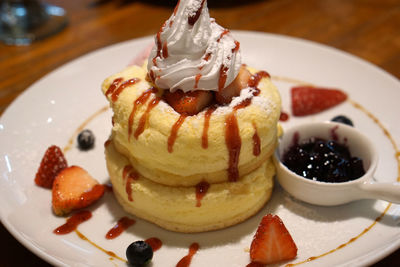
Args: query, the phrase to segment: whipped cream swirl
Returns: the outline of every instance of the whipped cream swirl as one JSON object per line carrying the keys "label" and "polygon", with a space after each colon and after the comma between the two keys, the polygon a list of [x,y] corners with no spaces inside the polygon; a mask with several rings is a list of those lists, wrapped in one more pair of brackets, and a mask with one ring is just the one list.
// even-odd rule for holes
{"label": "whipped cream swirl", "polygon": [[175,8],[174,12],[171,16],[164,24],[155,38],[155,45],[150,54],[148,61],[148,70],[151,78],[157,87],[164,89],[169,89],[172,93],[179,88],[185,92],[196,90],[209,90],[218,91],[229,85],[236,77],[241,66],[240,45],[232,36],[230,32],[216,23],[214,19],[210,18],[206,0],[180,0]]}

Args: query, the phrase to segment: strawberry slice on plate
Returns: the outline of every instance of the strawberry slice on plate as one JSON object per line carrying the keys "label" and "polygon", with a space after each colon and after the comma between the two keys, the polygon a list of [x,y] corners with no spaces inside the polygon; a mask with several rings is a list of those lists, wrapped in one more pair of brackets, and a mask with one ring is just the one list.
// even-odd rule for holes
{"label": "strawberry slice on plate", "polygon": [[297,87],[293,87],[291,90],[292,110],[293,116],[302,116],[314,114],[322,111],[337,105],[341,103],[347,99],[347,95],[343,91],[336,89],[320,88],[309,86],[301,86]]}
{"label": "strawberry slice on plate", "polygon": [[70,166],[61,171],[54,180],[52,191],[52,204],[53,210],[56,215],[65,215],[74,210],[84,208],[90,205],[102,197],[106,188],[102,185],[101,185],[84,169],[78,166]]}
{"label": "strawberry slice on plate", "polygon": [[45,188],[52,189],[53,182],[58,173],[68,166],[67,162],[65,158],[61,149],[57,146],[53,145],[48,148],[45,153],[41,161],[40,166],[37,172],[34,180],[37,185]]}
{"label": "strawberry slice on plate", "polygon": [[206,107],[210,105],[213,100],[213,96],[212,92],[201,90],[191,91],[186,93],[181,90],[177,90],[172,93],[167,90],[164,94],[165,99],[170,106],[177,112],[181,114],[194,115],[198,113]]}
{"label": "strawberry slice on plate", "polygon": [[255,263],[268,264],[276,263],[282,261],[294,259],[297,254],[297,247],[288,231],[280,218],[276,215],[269,214],[263,217],[251,243],[250,254],[251,261]]}

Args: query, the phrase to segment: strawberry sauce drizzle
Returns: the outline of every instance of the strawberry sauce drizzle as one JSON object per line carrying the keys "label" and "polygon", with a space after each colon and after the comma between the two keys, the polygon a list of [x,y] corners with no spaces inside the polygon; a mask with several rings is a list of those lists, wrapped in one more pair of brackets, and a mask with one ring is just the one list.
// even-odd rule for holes
{"label": "strawberry sauce drizzle", "polygon": [[158,90],[153,87],[143,92],[133,103],[133,107],[128,120],[128,138],[130,141],[130,137],[132,133],[132,130],[134,119],[135,114],[139,105],[143,105],[147,100],[151,94],[152,93],[154,93]]}
{"label": "strawberry sauce drizzle", "polygon": [[203,181],[196,185],[196,198],[197,202],[196,203],[196,207],[200,207],[201,205],[201,200],[203,199],[207,192],[210,186],[209,182]]}
{"label": "strawberry sauce drizzle", "polygon": [[140,118],[138,126],[134,134],[135,139],[138,139],[139,135],[144,132],[145,124],[147,123],[150,111],[158,104],[161,99],[162,98],[156,97],[154,97],[151,101],[147,107],[146,111],[142,114],[141,118]]}
{"label": "strawberry sauce drizzle", "polygon": [[163,58],[167,58],[168,56],[168,51],[167,42],[164,42],[163,45],[162,52]]}
{"label": "strawberry sauce drizzle", "polygon": [[113,239],[117,237],[124,231],[136,222],[136,221],[125,216],[118,220],[118,221],[116,225],[108,231],[105,237],[107,238],[105,239]]}
{"label": "strawberry sauce drizzle", "polygon": [[230,31],[226,29],[224,29],[224,30],[221,34],[217,40],[217,42],[220,42],[224,35],[228,34]]}
{"label": "strawberry sauce drizzle", "polygon": [[111,140],[109,139],[105,141],[104,146],[105,147],[106,147],[111,144]]}
{"label": "strawberry sauce drizzle", "polygon": [[232,50],[232,54],[233,53],[239,52],[238,51],[240,47],[240,43],[239,42],[235,40],[234,42],[235,44],[235,46]]}
{"label": "strawberry sauce drizzle", "polygon": [[117,101],[120,94],[126,87],[133,85],[139,82],[141,80],[137,78],[132,78],[134,79],[130,79],[124,82],[119,86],[117,90],[113,91],[112,96],[111,94],[111,99],[113,102]]}
{"label": "strawberry sauce drizzle", "polygon": [[126,165],[123,170],[122,176],[125,181],[126,179],[125,189],[128,196],[128,200],[132,202],[133,201],[132,192],[132,183],[134,183],[134,181],[139,179],[139,175],[134,168],[130,165]]}
{"label": "strawberry sauce drizzle", "polygon": [[252,139],[253,137],[253,155],[255,156],[259,156],[261,152],[261,141],[259,136],[258,133],[256,124],[253,122],[254,133]]}
{"label": "strawberry sauce drizzle", "polygon": [[289,114],[285,112],[282,111],[279,118],[280,121],[287,121],[289,118]]}
{"label": "strawberry sauce drizzle", "polygon": [[92,217],[92,213],[89,211],[84,210],[76,213],[69,218],[67,219],[66,223],[60,226],[53,231],[54,234],[61,235],[68,234],[76,229],[78,225],[88,220]]}
{"label": "strawberry sauce drizzle", "polygon": [[193,16],[189,16],[188,19],[188,21],[189,25],[193,26],[199,18],[204,5],[205,0],[202,0],[201,4],[199,8]]}
{"label": "strawberry sauce drizzle", "polygon": [[262,78],[270,78],[270,74],[265,71],[260,71],[252,75],[252,76],[249,81],[248,84],[249,87],[257,88],[257,87],[259,83]]}
{"label": "strawberry sauce drizzle", "polygon": [[188,116],[185,114],[181,114],[180,116],[173,126],[171,130],[170,137],[169,135],[168,142],[168,152],[171,153],[173,152],[173,146],[177,137],[177,133],[182,124],[186,118]]}
{"label": "strawberry sauce drizzle", "polygon": [[113,81],[107,90],[105,94],[106,98],[107,97],[115,91],[119,84],[123,79],[121,78],[117,78],[113,80]]}
{"label": "strawberry sauce drizzle", "polygon": [[202,76],[202,74],[197,74],[195,77],[195,82],[194,89],[197,89],[198,88],[198,84]]}
{"label": "strawberry sauce drizzle", "polygon": [[151,237],[153,238],[149,238],[144,241],[151,246],[153,250],[153,252],[157,251],[158,250],[162,247],[162,241],[159,239],[155,237]]}
{"label": "strawberry sauce drizzle", "polygon": [[228,115],[225,122],[226,124],[225,135],[225,139],[229,154],[228,171],[228,175],[229,181],[234,182],[239,178],[238,166],[241,147],[241,141],[237,119],[234,111]]}
{"label": "strawberry sauce drizzle", "polygon": [[212,113],[216,110],[216,106],[211,106],[213,107],[210,107],[206,110],[204,118],[204,123],[202,137],[202,147],[205,149],[209,148],[208,147],[208,134],[209,124]]}
{"label": "strawberry sauce drizzle", "polygon": [[[227,147],[229,152],[228,175],[229,181],[234,182],[239,178],[238,166],[241,147],[241,139],[237,120],[236,115],[236,111],[240,109],[244,108],[250,105],[252,100],[252,96],[243,100],[235,106],[233,107],[233,111],[227,116],[225,122],[226,126],[225,133],[225,139]],[[249,87],[253,87],[253,96],[256,96],[260,94],[260,90],[257,88],[258,84],[262,78],[266,77],[270,77],[268,73],[264,71],[260,71],[252,76],[248,83]],[[253,136],[254,147],[253,148],[253,153],[256,157],[261,151],[260,146],[260,142],[259,137],[255,129],[255,136]]]}
{"label": "strawberry sauce drizzle", "polygon": [[223,65],[221,65],[220,69],[218,85],[218,90],[221,91],[225,86],[226,81],[227,77],[227,72],[229,68]]}
{"label": "strawberry sauce drizzle", "polygon": [[192,259],[194,255],[195,255],[199,248],[199,244],[197,243],[192,243],[189,248],[189,251],[188,255],[184,256],[177,264],[176,267],[189,267]]}

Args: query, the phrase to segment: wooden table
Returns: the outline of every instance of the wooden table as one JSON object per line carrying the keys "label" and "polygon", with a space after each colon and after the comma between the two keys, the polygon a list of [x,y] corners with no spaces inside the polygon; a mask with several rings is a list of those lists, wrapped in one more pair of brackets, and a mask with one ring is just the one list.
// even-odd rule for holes
{"label": "wooden table", "polygon": [[[249,0],[209,0],[210,14],[223,26],[230,29],[258,31],[282,34],[306,39],[332,46],[360,57],[380,67],[400,79],[400,0],[267,0],[263,1]],[[48,2],[64,7],[68,11],[69,25],[65,30],[58,34],[25,47],[17,47],[0,44],[0,114],[2,114],[9,104],[35,81],[67,62],[93,50],[130,39],[155,34],[162,24],[171,14],[175,1],[160,0],[156,1],[146,0],[141,1],[117,0],[113,1],[101,0],[73,0],[65,1],[49,0]],[[2,243],[0,266],[46,266],[47,264],[22,246],[1,225],[0,236]],[[400,250],[397,251],[376,264],[375,266],[400,266]]]}

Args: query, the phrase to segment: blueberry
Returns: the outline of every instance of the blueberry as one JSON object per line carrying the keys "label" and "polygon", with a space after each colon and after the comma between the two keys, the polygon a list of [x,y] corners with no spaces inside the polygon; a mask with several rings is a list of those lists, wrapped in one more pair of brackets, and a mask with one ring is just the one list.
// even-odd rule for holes
{"label": "blueberry", "polygon": [[133,266],[142,266],[150,262],[153,256],[153,252],[152,248],[149,244],[144,241],[135,241],[129,245],[126,251],[126,256],[128,260],[129,263]]}
{"label": "blueberry", "polygon": [[93,132],[87,129],[86,129],[79,133],[79,134],[77,138],[78,144],[80,149],[83,150],[88,150],[94,147],[95,139]]}
{"label": "blueberry", "polygon": [[332,120],[332,121],[341,123],[346,124],[350,126],[354,126],[353,122],[347,117],[343,115],[339,115],[335,117]]}

